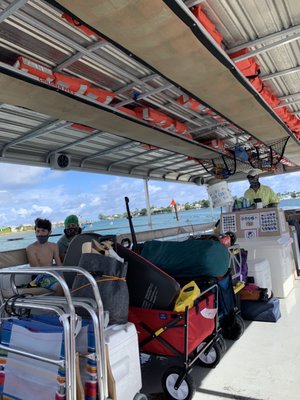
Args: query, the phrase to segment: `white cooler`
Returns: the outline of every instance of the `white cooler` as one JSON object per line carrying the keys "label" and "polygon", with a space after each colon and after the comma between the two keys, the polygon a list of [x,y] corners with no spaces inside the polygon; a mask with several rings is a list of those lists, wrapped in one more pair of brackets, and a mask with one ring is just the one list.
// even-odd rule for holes
{"label": "white cooler", "polygon": [[113,325],[106,328],[104,332],[106,347],[108,358],[108,376],[110,397],[114,400],[133,400],[135,396],[140,390],[142,386],[140,360],[139,354],[138,339],[135,325],[131,323],[129,323],[122,325]]}
{"label": "white cooler", "polygon": [[296,272],[295,262],[291,245],[292,245],[292,239],[287,235],[282,235],[281,237],[267,238],[258,238],[250,240],[242,239],[238,239],[239,246],[248,250],[248,262],[251,260],[268,260],[270,265],[272,285],[272,290],[275,297],[285,298],[294,287],[295,274]]}
{"label": "white cooler", "polygon": [[253,260],[249,260],[247,261],[248,267],[248,278],[253,276],[254,282],[255,284],[261,288],[267,288],[268,290],[268,294],[271,295],[272,289],[272,284],[271,271],[269,261],[265,259],[259,260],[260,259],[257,259]]}

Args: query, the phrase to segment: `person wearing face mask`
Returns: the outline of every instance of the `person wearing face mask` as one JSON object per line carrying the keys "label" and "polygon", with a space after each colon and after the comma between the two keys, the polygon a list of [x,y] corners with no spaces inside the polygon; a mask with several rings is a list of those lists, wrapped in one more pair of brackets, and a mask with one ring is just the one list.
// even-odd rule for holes
{"label": "person wearing face mask", "polygon": [[[50,221],[46,219],[37,218],[35,221],[35,232],[37,240],[26,248],[26,252],[28,260],[31,267],[49,267],[53,266],[53,261],[57,267],[62,265],[59,255],[59,250],[58,245],[54,243],[48,242],[49,237],[51,233],[52,225]],[[29,284],[30,287],[34,287],[38,286],[53,290],[58,293],[60,292],[60,286],[55,278],[48,275],[41,274],[36,276],[34,280]]]}
{"label": "person wearing face mask", "polygon": [[64,230],[64,235],[59,239],[57,243],[59,248],[59,254],[61,261],[63,261],[69,245],[72,240],[76,235],[80,234],[82,230],[81,229],[79,225],[79,221],[77,216],[75,215],[71,215],[67,216],[64,222],[65,229]]}
{"label": "person wearing face mask", "polygon": [[262,171],[258,169],[253,169],[248,172],[247,177],[250,185],[249,189],[245,191],[244,196],[247,199],[252,203],[250,204],[255,204],[255,199],[260,199],[263,204],[263,207],[276,207],[280,201],[280,200],[273,190],[269,186],[263,185],[259,182],[259,175]]}

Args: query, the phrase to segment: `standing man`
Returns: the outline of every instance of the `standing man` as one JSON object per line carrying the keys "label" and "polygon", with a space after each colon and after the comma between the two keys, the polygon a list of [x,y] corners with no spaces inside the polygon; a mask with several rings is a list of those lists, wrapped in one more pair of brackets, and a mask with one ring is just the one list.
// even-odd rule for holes
{"label": "standing man", "polygon": [[79,221],[77,216],[75,215],[70,215],[65,219],[64,224],[65,228],[64,231],[64,235],[58,240],[57,244],[59,248],[59,255],[62,261],[64,260],[68,247],[70,243],[74,237],[75,236],[81,233],[82,230],[79,225]]}
{"label": "standing man", "polygon": [[259,175],[262,171],[258,169],[253,169],[248,172],[247,177],[250,185],[249,189],[245,191],[244,196],[247,199],[254,205],[254,199],[260,198],[263,204],[263,207],[276,207],[280,201],[278,197],[270,187],[265,185],[260,184],[259,179]]}

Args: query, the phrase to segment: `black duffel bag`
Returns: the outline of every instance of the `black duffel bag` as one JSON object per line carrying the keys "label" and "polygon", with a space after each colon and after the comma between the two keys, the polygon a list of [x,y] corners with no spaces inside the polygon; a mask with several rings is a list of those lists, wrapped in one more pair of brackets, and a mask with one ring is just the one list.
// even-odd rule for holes
{"label": "black duffel bag", "polygon": [[[81,256],[78,266],[91,273],[97,283],[103,304],[104,310],[109,312],[109,325],[114,324],[125,324],[128,320],[128,316],[129,298],[128,289],[126,281],[127,263],[123,263],[111,257],[101,255],[101,254],[86,253]],[[75,278],[72,289],[72,293],[74,296],[94,298],[92,287],[84,276],[79,274]]]}

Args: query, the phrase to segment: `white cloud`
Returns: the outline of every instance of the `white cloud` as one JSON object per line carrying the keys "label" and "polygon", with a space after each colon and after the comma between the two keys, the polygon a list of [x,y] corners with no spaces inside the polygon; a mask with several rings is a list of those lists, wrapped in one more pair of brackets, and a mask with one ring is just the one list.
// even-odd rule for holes
{"label": "white cloud", "polygon": [[27,217],[29,215],[29,211],[25,208],[22,208],[18,209],[12,208],[12,213],[16,214],[21,217]]}
{"label": "white cloud", "polygon": [[0,164],[0,185],[4,188],[8,187],[8,188],[21,186],[28,185],[34,185],[38,183],[42,178],[45,174],[47,170],[43,168],[26,166],[21,165],[5,164]]}
{"label": "white cloud", "polygon": [[37,212],[43,215],[47,214],[50,215],[53,213],[53,209],[51,207],[45,206],[39,206],[35,204],[32,207],[32,211],[35,212]]}
{"label": "white cloud", "polygon": [[158,192],[161,192],[162,190],[162,188],[161,187],[157,185],[150,184],[148,185],[149,195],[154,194]]}

